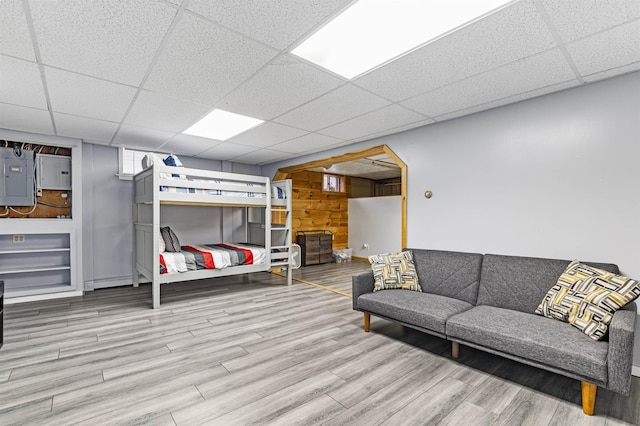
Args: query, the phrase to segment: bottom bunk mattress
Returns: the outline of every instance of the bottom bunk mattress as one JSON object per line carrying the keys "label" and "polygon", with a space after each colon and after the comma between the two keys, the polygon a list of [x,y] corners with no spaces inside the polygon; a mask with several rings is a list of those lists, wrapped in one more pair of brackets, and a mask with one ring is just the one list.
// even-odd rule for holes
{"label": "bottom bunk mattress", "polygon": [[266,262],[267,253],[264,247],[249,244],[227,243],[222,243],[218,244],[186,245],[181,247],[181,252],[166,252],[160,253],[160,274],[175,273],[207,269],[219,269],[231,266],[262,264]]}

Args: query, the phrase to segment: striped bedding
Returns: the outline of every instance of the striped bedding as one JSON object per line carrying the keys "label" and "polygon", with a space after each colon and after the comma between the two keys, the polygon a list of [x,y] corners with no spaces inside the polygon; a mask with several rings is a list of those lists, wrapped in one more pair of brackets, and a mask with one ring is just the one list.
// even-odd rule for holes
{"label": "striped bedding", "polygon": [[266,259],[266,250],[262,247],[249,244],[227,243],[220,243],[220,244],[186,245],[181,247],[181,252],[166,252],[160,253],[160,274],[184,272],[205,269],[219,269],[231,266],[261,264],[265,263]]}

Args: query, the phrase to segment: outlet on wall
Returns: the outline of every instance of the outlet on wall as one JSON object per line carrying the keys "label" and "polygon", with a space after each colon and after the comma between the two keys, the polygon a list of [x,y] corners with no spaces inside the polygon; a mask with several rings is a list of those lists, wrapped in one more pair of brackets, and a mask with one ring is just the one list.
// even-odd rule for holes
{"label": "outlet on wall", "polygon": [[13,237],[13,243],[24,243],[25,241],[25,235],[19,234],[14,234]]}

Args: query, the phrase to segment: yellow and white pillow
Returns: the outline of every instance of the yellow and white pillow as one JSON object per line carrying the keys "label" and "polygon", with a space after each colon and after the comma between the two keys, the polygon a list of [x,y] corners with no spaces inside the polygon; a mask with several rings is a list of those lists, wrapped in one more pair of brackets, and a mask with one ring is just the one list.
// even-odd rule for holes
{"label": "yellow and white pillow", "polygon": [[616,311],[640,296],[640,282],[635,280],[586,265],[574,259],[560,277],[557,283],[547,294],[536,310],[537,314],[567,322],[579,329],[594,340],[600,340],[605,336],[614,314]]}
{"label": "yellow and white pillow", "polygon": [[405,251],[400,253],[390,254],[373,255],[368,258],[374,275],[374,291],[389,289],[403,289],[422,292],[418,279],[412,253],[411,251]]}

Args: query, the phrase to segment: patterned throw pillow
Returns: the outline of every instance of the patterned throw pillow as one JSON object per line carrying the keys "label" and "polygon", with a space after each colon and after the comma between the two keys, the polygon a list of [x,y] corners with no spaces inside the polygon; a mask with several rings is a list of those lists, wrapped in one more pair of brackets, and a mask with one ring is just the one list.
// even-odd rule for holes
{"label": "patterned throw pillow", "polygon": [[422,290],[419,283],[411,250],[394,254],[383,254],[370,256],[369,259],[375,280],[374,287],[374,291],[389,289],[403,289],[417,291],[421,292]]}
{"label": "patterned throw pillow", "polygon": [[583,264],[578,261],[573,261],[561,276],[556,285],[549,291],[536,311],[538,314],[568,322],[593,339],[600,340],[605,336],[614,314],[619,309],[640,296],[640,282],[635,280]]}
{"label": "patterned throw pillow", "polygon": [[165,252],[181,252],[181,248],[180,243],[177,236],[169,226],[160,228],[161,235],[165,243]]}

